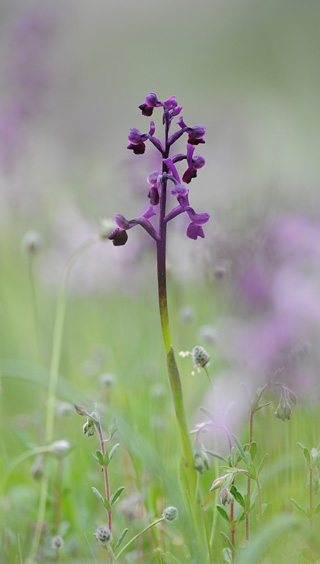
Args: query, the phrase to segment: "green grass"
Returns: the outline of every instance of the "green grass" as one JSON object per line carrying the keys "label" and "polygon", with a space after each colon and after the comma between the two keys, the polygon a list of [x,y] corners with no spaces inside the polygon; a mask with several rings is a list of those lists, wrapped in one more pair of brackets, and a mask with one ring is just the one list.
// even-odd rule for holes
{"label": "green grass", "polygon": [[[188,554],[194,554],[193,531],[184,508],[177,477],[181,448],[168,385],[155,288],[147,286],[138,296],[110,295],[103,298],[68,298],[62,347],[57,399],[83,405],[90,411],[99,403],[104,429],[112,418],[116,417],[118,428],[116,440],[122,444],[110,466],[111,491],[125,485],[123,498],[113,511],[114,538],[118,536],[124,527],[129,527],[128,540],[154,519],[158,518],[166,505],[177,505],[180,515],[179,521],[147,532],[123,557],[123,563],[188,562]],[[3,311],[0,324],[0,361],[2,392],[0,399],[1,542],[0,547],[0,562],[4,564],[26,562],[32,541],[32,529],[36,520],[40,484],[31,477],[32,456],[20,463],[5,480],[9,465],[23,452],[44,445],[44,425],[56,298],[49,296],[37,280],[36,287],[44,365],[38,363],[36,338],[26,263],[20,255],[18,241],[12,241],[12,248],[2,245],[0,292]],[[295,445],[299,441],[311,448],[319,443],[320,414],[317,406],[299,405],[293,411],[292,421],[283,423],[273,417],[274,406],[270,406],[255,415],[255,437],[258,447],[257,459],[267,452],[269,456],[261,478],[263,503],[268,504],[261,527],[258,518],[258,508],[254,507],[251,519],[251,542],[240,554],[239,563],[317,562],[303,559],[302,550],[307,546],[316,555],[319,551],[319,542],[290,500],[293,496],[302,506],[308,506],[307,471],[301,450]],[[103,475],[92,455],[99,447],[96,436],[88,438],[81,433],[84,420],[74,413],[70,418],[55,418],[54,439],[68,439],[74,448],[62,463],[61,504],[61,528],[65,542],[60,562],[78,564],[108,561],[106,552],[100,549],[93,536],[96,527],[107,522],[105,510],[90,489],[94,486],[103,491]],[[201,289],[169,281],[169,306],[175,350],[190,350],[198,343],[197,330],[201,325],[211,323],[226,307],[217,284],[205,283]],[[191,361],[178,358],[190,428],[204,418],[199,409],[209,388],[205,373],[191,375]],[[58,494],[56,481],[59,462],[48,455],[49,489],[45,519],[48,527],[41,544],[44,562],[54,561],[55,556],[50,544],[51,536],[57,532],[54,523]],[[190,325],[183,325],[179,319],[179,308],[188,303],[197,312],[197,321]],[[212,463],[210,469],[200,476],[201,493],[205,498],[215,477]],[[105,372],[115,373],[116,382],[109,392],[101,388],[98,377]],[[223,540],[217,531],[213,551],[215,564],[222,562]],[[235,432],[245,443],[248,439],[248,425],[246,421]],[[209,527],[218,494],[214,494],[206,512]],[[245,547],[243,523],[236,534],[237,546]],[[229,533],[222,518],[218,515],[217,529]],[[237,487],[245,493],[246,480],[237,478]],[[162,386],[163,395],[155,396],[155,386]],[[316,514],[313,528],[315,536],[320,517]],[[126,510],[124,501],[136,499]],[[218,363],[212,363],[216,372],[222,367]],[[174,556],[159,556],[168,552]]]}

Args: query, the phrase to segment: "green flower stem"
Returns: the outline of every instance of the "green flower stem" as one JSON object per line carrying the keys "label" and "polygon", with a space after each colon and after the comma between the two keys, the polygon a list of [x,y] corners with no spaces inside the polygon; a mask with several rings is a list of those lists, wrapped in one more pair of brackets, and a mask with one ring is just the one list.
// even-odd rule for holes
{"label": "green flower stem", "polygon": [[[57,304],[54,328],[52,352],[50,368],[46,416],[45,429],[45,442],[48,443],[52,442],[53,436],[54,418],[54,414],[56,398],[56,391],[58,379],[58,373],[60,361],[63,331],[65,315],[67,287],[70,272],[75,262],[82,253],[95,242],[98,240],[98,235],[94,235],[73,252],[64,270],[60,284],[59,294]],[[40,541],[42,525],[45,513],[49,481],[49,473],[45,469],[41,484],[40,495],[36,525],[32,543],[30,557],[31,561],[35,559]]]}
{"label": "green flower stem", "polygon": [[150,529],[159,523],[165,520],[165,518],[161,517],[147,526],[141,531],[134,536],[120,551],[115,557],[116,562],[125,550],[126,551],[132,543],[136,540],[143,534]]}
{"label": "green flower stem", "polygon": [[310,523],[311,528],[313,524],[313,468],[310,464],[309,469],[309,499]]}
{"label": "green flower stem", "polygon": [[28,258],[28,270],[30,286],[31,290],[32,302],[32,306],[34,318],[34,322],[36,337],[38,362],[42,365],[42,351],[40,335],[40,330],[38,312],[36,296],[34,277],[33,262],[34,257],[31,254]]}
{"label": "green flower stem", "polygon": [[[110,504],[110,491],[109,484],[108,469],[107,465],[103,465],[103,469],[105,480],[105,484],[106,498],[109,504]],[[101,452],[104,460],[105,460],[105,448],[104,443],[101,426],[99,421],[97,425],[98,432],[99,436]],[[112,509],[110,505],[110,510],[109,508],[107,512],[108,514],[108,526],[111,533],[112,530]]]}
{"label": "green flower stem", "polygon": [[[170,335],[167,296],[166,269],[166,231],[167,225],[164,220],[166,212],[167,188],[167,180],[166,175],[168,172],[167,166],[163,163],[162,172],[163,176],[160,194],[159,227],[159,236],[157,240],[157,270],[158,286],[159,306],[161,325],[164,344],[167,357],[167,370],[175,412],[182,444],[183,454],[183,460],[180,466],[180,483],[185,503],[193,523],[194,529],[198,538],[199,550],[203,554],[205,540],[202,527],[202,519],[200,501],[197,496],[198,478],[197,473],[194,468],[194,460],[192,447],[186,419],[181,382]],[[167,120],[165,124],[165,145],[164,158],[168,158],[170,147],[168,141],[169,121]]]}
{"label": "green flower stem", "polygon": [[13,470],[22,462],[28,458],[39,454],[44,454],[50,452],[50,448],[48,447],[39,447],[27,451],[16,457],[8,467],[5,475],[4,482],[5,483],[6,483]]}
{"label": "green flower stem", "polygon": [[259,476],[258,475],[256,481],[258,494],[259,510],[260,521],[262,521],[263,514],[262,509],[262,503],[261,488],[259,480]]}
{"label": "green flower stem", "polygon": [[[184,456],[185,464],[187,468],[192,470],[192,475],[197,475],[193,467],[194,463],[194,460],[192,448],[186,420],[181,382],[172,346],[171,345],[167,353],[167,368],[171,391],[175,409],[176,416],[180,433]],[[195,490],[193,494],[195,497]]]}
{"label": "green flower stem", "polygon": [[201,507],[203,519],[204,527],[205,531],[205,535],[207,546],[209,562],[209,564],[213,564],[213,559],[211,547],[210,537],[206,520],[205,512],[203,504]]}
{"label": "green flower stem", "polygon": [[214,392],[214,389],[212,379],[210,374],[207,368],[208,367],[204,367],[204,369],[206,373],[209,383],[210,387],[211,387],[211,391]]}

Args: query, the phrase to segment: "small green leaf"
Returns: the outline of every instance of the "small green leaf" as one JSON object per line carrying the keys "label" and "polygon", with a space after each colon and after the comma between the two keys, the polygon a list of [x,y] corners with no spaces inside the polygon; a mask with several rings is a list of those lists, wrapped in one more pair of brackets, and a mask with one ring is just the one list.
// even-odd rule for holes
{"label": "small green leaf", "polygon": [[109,465],[115,453],[118,449],[120,447],[120,443],[116,443],[112,448],[109,453],[106,453],[106,465]]}
{"label": "small green leaf", "polygon": [[117,429],[116,419],[114,417],[110,422],[108,426],[108,430],[109,438],[111,439],[115,433],[116,433]]}
{"label": "small green leaf", "polygon": [[103,503],[104,499],[103,495],[100,492],[97,488],[93,487],[91,487],[92,490],[95,496]]}
{"label": "small green leaf", "polygon": [[223,562],[224,560],[225,564],[232,564],[232,551],[228,548],[226,547],[222,549]]}
{"label": "small green leaf", "polygon": [[119,548],[125,537],[129,529],[127,528],[125,528],[121,533],[114,547],[113,548],[114,553],[118,547]]}
{"label": "small green leaf", "polygon": [[320,502],[315,509],[314,512],[314,514],[316,514],[320,512]]}
{"label": "small green leaf", "polygon": [[258,467],[257,474],[259,476],[265,464],[266,460],[268,456],[268,453],[266,453],[263,457]]}
{"label": "small green leaf", "polygon": [[243,511],[242,513],[238,519],[238,523],[242,522],[242,520],[243,522],[245,518],[245,514]]}
{"label": "small green leaf", "polygon": [[265,407],[269,406],[272,402],[270,401],[266,403],[258,406],[255,411],[257,412],[258,411]]}
{"label": "small green leaf", "polygon": [[96,452],[96,458],[100,465],[103,466],[104,466],[104,459],[102,454],[98,449]]}
{"label": "small green leaf", "polygon": [[224,456],[217,452],[209,450],[206,450],[206,453],[213,457],[221,460],[225,462],[227,462],[227,460]]}
{"label": "small green leaf", "polygon": [[244,450],[242,446],[240,441],[236,435],[232,433],[231,435],[238,449],[241,456],[244,460],[246,459],[246,455]]}
{"label": "small green leaf", "polygon": [[230,540],[224,532],[220,532],[220,534],[227,545],[227,546],[235,555],[236,551],[232,544]]}
{"label": "small green leaf", "polygon": [[103,500],[103,504],[106,510],[109,511],[111,508],[111,506],[109,502],[105,497]]}
{"label": "small green leaf", "polygon": [[200,409],[201,412],[205,414],[208,418],[209,420],[213,420],[214,419],[214,415],[207,409],[205,407],[201,406]]}
{"label": "small green leaf", "polygon": [[243,507],[245,507],[245,503],[243,497],[237,488],[233,485],[230,490],[230,491],[233,495],[238,503]]}
{"label": "small green leaf", "polygon": [[225,509],[221,505],[217,504],[216,507],[221,516],[229,523],[230,521],[229,515],[227,513]]}
{"label": "small green leaf", "polygon": [[304,456],[305,458],[309,465],[311,460],[311,459],[309,450],[306,448],[304,448],[303,453],[304,451]]}
{"label": "small green leaf", "polygon": [[297,403],[297,397],[293,391],[291,389],[287,388],[286,387],[290,400],[296,405]]}
{"label": "small green leaf", "polygon": [[116,490],[116,492],[111,496],[110,503],[112,507],[115,504],[119,498],[121,494],[124,490],[125,489],[123,485]]}
{"label": "small green leaf", "polygon": [[298,442],[297,441],[297,445],[303,450],[306,448],[302,443]]}
{"label": "small green leaf", "polygon": [[256,478],[257,477],[255,468],[253,464],[249,464],[247,470],[249,477],[253,479],[254,481]]}
{"label": "small green leaf", "polygon": [[257,449],[257,445],[255,441],[254,440],[251,444],[250,449],[250,453],[252,461],[253,461],[256,455]]}
{"label": "small green leaf", "polygon": [[296,507],[306,515],[307,515],[306,511],[305,510],[295,499],[291,498],[290,500],[293,502]]}

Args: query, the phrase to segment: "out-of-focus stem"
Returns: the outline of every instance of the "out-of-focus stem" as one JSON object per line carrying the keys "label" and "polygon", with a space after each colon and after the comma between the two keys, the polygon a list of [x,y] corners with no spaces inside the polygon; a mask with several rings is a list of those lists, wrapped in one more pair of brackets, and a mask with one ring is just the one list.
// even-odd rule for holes
{"label": "out-of-focus stem", "polygon": [[38,361],[41,365],[42,361],[42,352],[40,334],[40,330],[38,312],[36,296],[34,277],[33,262],[33,257],[31,254],[28,259],[28,267],[29,279],[31,291],[32,301],[32,305],[34,320],[35,332],[36,334],[37,350]]}
{"label": "out-of-focus stem", "polygon": [[[105,484],[106,498],[109,504],[110,502],[110,491],[109,484],[108,469],[107,465],[103,465],[103,469],[105,480]],[[103,457],[104,460],[105,458],[105,450],[103,437],[100,422],[99,422],[97,426],[99,436],[101,452]],[[112,511],[111,507],[107,510],[108,516],[108,526],[111,533],[112,527]]]}
{"label": "out-of-focus stem", "polygon": [[[72,254],[66,266],[61,279],[55,319],[52,351],[49,380],[45,429],[45,441],[47,445],[53,440],[54,413],[56,397],[56,390],[58,378],[58,373],[60,361],[65,311],[67,287],[70,272],[79,255],[90,246],[98,239],[97,234],[85,242],[77,249]],[[47,469],[45,469],[41,484],[37,520],[31,548],[30,559],[34,561],[37,552],[41,536],[42,523],[45,515],[45,507],[47,498],[49,479],[49,474]]]}
{"label": "out-of-focus stem", "polygon": [[[234,519],[234,501],[231,501],[230,508],[230,524],[231,542],[231,543],[234,549],[235,547],[235,530],[232,524],[232,523]],[[235,554],[236,553],[232,552],[232,561],[234,564],[235,560]]]}
{"label": "out-of-focus stem", "polygon": [[212,379],[208,370],[207,367],[204,367],[204,369],[206,373],[209,383],[209,384],[211,388],[212,393],[214,390]]}
{"label": "out-of-focus stem", "polygon": [[164,521],[164,517],[161,517],[147,526],[141,531],[134,536],[120,551],[115,557],[116,562],[125,550],[126,551],[133,542],[137,539],[144,533],[159,523],[163,521]]}
{"label": "out-of-focus stem", "polygon": [[309,466],[309,501],[310,521],[310,525],[312,528],[313,522],[313,470],[312,466]]}
{"label": "out-of-focus stem", "polygon": [[262,521],[262,501],[261,492],[261,488],[259,480],[259,476],[258,475],[256,481],[258,494],[259,510],[260,521]]}

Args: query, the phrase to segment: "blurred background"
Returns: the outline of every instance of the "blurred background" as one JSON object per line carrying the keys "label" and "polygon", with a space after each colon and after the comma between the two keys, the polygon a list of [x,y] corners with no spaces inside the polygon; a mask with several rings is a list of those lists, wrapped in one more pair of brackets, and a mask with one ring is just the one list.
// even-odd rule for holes
{"label": "blurred background", "polygon": [[[301,327],[318,320],[319,270],[317,240],[320,229],[319,198],[320,162],[318,156],[320,129],[318,105],[320,87],[318,26],[320,3],[271,0],[267,2],[200,0],[195,4],[181,0],[154,2],[77,1],[30,1],[2,0],[0,8],[0,229],[3,262],[7,256],[26,273],[19,249],[24,232],[34,228],[43,234],[43,251],[34,268],[44,293],[55,292],[68,256],[98,229],[100,218],[112,218],[119,212],[134,218],[146,208],[146,176],[160,165],[150,145],[144,155],[137,156],[126,150],[128,130],[131,126],[147,132],[150,121],[137,109],[151,90],[163,101],[174,93],[188,125],[203,124],[207,127],[206,144],[199,147],[207,163],[191,186],[190,201],[194,208],[211,213],[204,242],[186,240],[184,218],[179,218],[169,230],[168,263],[171,278],[201,284],[205,278],[213,281],[222,278],[230,296],[221,308],[236,317],[241,314],[255,323],[249,327],[248,342],[257,331],[257,323],[263,323],[263,347],[275,349],[280,340],[284,348],[299,338]],[[130,244],[120,249],[102,242],[80,257],[71,274],[70,287],[75,295],[103,295],[121,291],[130,295],[146,287],[154,294],[154,251],[139,227],[130,233]],[[236,332],[236,341],[246,357],[251,354]],[[293,324],[300,329],[292,335]],[[231,342],[228,327],[226,341]]]}
{"label": "blurred background", "polygon": [[[277,480],[277,491],[271,478],[264,488],[274,494],[274,508],[284,510],[292,492],[298,500],[306,494],[302,467],[292,465],[298,440],[314,447],[318,443],[316,409],[311,417],[308,405],[319,399],[320,242],[320,140],[319,1],[278,0],[147,0],[55,0],[0,0],[0,343],[2,470],[24,450],[43,444],[47,381],[57,292],[62,273],[70,254],[97,232],[101,218],[112,219],[118,212],[131,219],[147,209],[147,175],[160,166],[150,144],[145,154],[136,156],[126,149],[129,127],[149,131],[149,120],[137,109],[151,90],[161,101],[175,95],[187,125],[203,124],[206,128],[205,144],[198,151],[207,162],[190,185],[190,203],[198,211],[210,212],[211,220],[205,227],[205,240],[187,240],[183,216],[170,224],[168,251],[169,302],[176,350],[191,350],[197,343],[208,348],[217,403],[216,420],[226,422],[237,432],[248,408],[241,384],[245,382],[250,394],[280,368],[283,380],[306,403],[293,418],[293,435],[272,423],[272,434],[266,438]],[[102,239],[82,253],[71,272],[58,394],[58,402],[92,403],[101,399],[109,414],[114,408],[124,442],[163,496],[166,486],[176,501],[176,478],[163,487],[160,462],[168,463],[175,477],[177,437],[162,430],[175,428],[167,382],[157,308],[154,248],[139,227],[130,231],[130,242],[121,249]],[[36,520],[38,492],[33,486],[29,467],[21,465],[9,484],[1,510],[13,509],[7,530],[26,529],[22,541],[28,547],[31,528],[21,521],[32,506],[31,522]],[[101,480],[91,469],[91,445],[83,445],[79,420],[66,424],[57,411],[55,439],[65,438],[77,445],[80,464],[68,467],[68,479],[74,490],[83,491],[83,474]],[[191,377],[192,361],[179,359],[190,426],[200,421],[199,404],[213,405],[204,376]],[[64,503],[65,516],[81,534],[96,507],[89,491],[81,506],[75,495]],[[20,248],[25,233],[31,230],[41,233],[41,253],[31,260]],[[283,489],[277,456],[287,472]],[[158,506],[148,501],[145,510],[157,514]],[[72,555],[78,550],[74,537],[68,549]],[[270,427],[261,414],[261,432]],[[137,490],[131,475],[128,490]],[[276,404],[267,411],[272,417]],[[131,467],[126,458],[122,468]]]}

